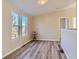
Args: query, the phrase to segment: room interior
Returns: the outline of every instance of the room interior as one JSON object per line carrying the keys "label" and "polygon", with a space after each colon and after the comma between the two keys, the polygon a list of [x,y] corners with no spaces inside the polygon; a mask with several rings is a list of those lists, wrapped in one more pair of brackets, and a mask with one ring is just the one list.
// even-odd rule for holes
{"label": "room interior", "polygon": [[[2,3],[2,58],[5,59],[77,59],[77,28],[76,11],[76,0],[45,0],[3,0]],[[36,39],[34,41],[33,39],[33,35],[32,35],[34,31],[37,33]]]}

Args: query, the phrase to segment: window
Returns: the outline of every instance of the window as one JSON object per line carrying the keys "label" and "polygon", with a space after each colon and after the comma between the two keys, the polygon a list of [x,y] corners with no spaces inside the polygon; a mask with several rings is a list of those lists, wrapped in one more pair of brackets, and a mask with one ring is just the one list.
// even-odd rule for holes
{"label": "window", "polygon": [[12,19],[11,17],[12,23],[12,39],[14,39],[18,37],[18,14],[14,12],[11,13]]}
{"label": "window", "polygon": [[26,16],[22,16],[22,36],[25,36],[26,32],[26,23],[27,25],[26,20]]}
{"label": "window", "polygon": [[67,20],[70,20],[66,17],[61,17],[60,20],[60,27],[63,29],[68,29],[69,25],[69,21]]}
{"label": "window", "polygon": [[12,19],[11,17],[12,23],[12,30],[11,34],[12,32],[12,37],[10,38],[14,39],[23,37],[27,34],[28,34],[27,30],[28,32],[28,17],[24,16],[21,16],[16,13],[17,12],[13,12],[11,13]]}
{"label": "window", "polygon": [[77,22],[76,17],[73,17],[73,28],[76,29],[77,29]]}

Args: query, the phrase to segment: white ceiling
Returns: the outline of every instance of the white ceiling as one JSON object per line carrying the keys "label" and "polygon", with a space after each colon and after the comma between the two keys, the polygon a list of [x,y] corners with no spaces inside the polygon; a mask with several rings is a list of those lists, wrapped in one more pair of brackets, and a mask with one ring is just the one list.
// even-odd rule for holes
{"label": "white ceiling", "polygon": [[68,6],[69,5],[77,1],[75,0],[48,0],[48,1],[45,5],[41,5],[37,4],[37,0],[9,0],[10,2],[17,6],[25,12],[33,16],[42,14],[54,11],[61,9]]}

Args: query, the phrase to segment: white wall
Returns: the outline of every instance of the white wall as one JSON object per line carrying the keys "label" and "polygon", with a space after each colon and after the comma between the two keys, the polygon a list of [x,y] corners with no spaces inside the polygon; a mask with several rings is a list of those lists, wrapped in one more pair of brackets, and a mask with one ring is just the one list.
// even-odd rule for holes
{"label": "white wall", "polygon": [[37,16],[33,18],[34,22],[34,30],[36,30],[40,35],[39,34],[39,39],[47,39],[52,40],[50,39],[57,41],[55,40],[59,40],[59,27],[60,29],[59,24],[59,20],[58,19],[54,19],[55,17],[49,14],[47,15],[45,15]]}
{"label": "white wall", "polygon": [[61,29],[61,45],[64,50],[65,53],[67,57],[67,59],[77,59],[77,30],[73,30]]}
{"label": "white wall", "polygon": [[[54,41],[59,41],[60,39],[60,17],[68,17],[69,19],[69,21],[72,21],[72,18],[76,16],[76,8],[68,8],[66,9],[57,11],[49,13],[44,14],[42,15],[34,16],[33,18],[33,22],[34,26],[33,24],[34,30],[35,30],[40,34],[39,37],[39,39],[44,39],[42,40],[46,39]],[[70,28],[72,24],[70,23],[69,26]]]}
{"label": "white wall", "polygon": [[10,3],[5,1],[3,1],[3,6],[2,10],[3,8],[2,15],[2,37],[3,35],[2,40],[2,50],[3,48],[2,53],[3,57],[7,56],[9,54],[14,51],[18,48],[21,47],[21,46],[31,40],[29,39],[30,31],[29,29],[29,34],[26,36],[22,38],[24,39],[16,39],[12,40],[11,37],[11,27],[12,29],[11,24],[11,11],[14,10],[18,13],[29,17],[30,18],[28,18],[30,22],[29,23],[29,28],[30,30],[30,26],[31,22],[30,24],[31,20],[31,17],[26,14],[21,10]]}

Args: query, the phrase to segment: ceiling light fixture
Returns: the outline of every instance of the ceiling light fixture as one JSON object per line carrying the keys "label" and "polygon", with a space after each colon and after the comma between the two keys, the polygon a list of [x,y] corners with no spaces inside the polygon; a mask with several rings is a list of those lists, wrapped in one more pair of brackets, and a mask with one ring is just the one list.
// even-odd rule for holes
{"label": "ceiling light fixture", "polygon": [[43,5],[49,0],[38,0],[37,3],[41,5]]}

